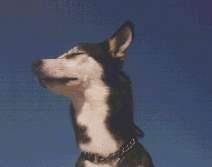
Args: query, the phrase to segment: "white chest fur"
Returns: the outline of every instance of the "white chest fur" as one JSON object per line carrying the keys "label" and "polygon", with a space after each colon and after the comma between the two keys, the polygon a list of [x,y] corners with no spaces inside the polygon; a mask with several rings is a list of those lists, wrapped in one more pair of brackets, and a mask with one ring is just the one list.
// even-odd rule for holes
{"label": "white chest fur", "polygon": [[74,105],[75,109],[77,112],[76,120],[77,124],[82,125],[80,126],[85,126],[87,131],[86,132],[89,137],[92,140],[88,143],[83,143],[79,145],[80,149],[84,151],[89,152],[98,153],[105,156],[118,150],[118,146],[117,143],[107,128],[105,122],[108,115],[108,111],[107,98],[109,94],[109,89],[101,83],[100,85],[100,83],[93,85],[88,89],[84,92],[84,97],[80,99],[80,102],[75,100],[74,99],[75,103],[79,105]]}

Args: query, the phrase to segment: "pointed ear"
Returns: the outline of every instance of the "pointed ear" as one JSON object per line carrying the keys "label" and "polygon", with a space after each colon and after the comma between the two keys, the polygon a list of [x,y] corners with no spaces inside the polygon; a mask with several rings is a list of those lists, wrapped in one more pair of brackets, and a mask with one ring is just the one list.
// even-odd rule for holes
{"label": "pointed ear", "polygon": [[127,21],[108,39],[109,52],[110,52],[112,56],[117,58],[124,59],[126,54],[125,54],[127,49],[131,43],[133,39],[134,33],[134,27],[132,23],[133,22]]}

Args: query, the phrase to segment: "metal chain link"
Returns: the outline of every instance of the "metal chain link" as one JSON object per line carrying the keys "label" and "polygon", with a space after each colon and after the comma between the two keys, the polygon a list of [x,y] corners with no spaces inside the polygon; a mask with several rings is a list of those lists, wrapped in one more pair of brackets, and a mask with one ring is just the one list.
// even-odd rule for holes
{"label": "metal chain link", "polygon": [[116,163],[129,151],[134,147],[136,143],[136,139],[135,138],[131,138],[127,144],[123,145],[119,150],[115,152],[110,154],[109,156],[105,157],[104,157],[100,155],[87,152],[82,152],[81,155],[83,158],[83,159],[88,160],[97,164],[98,163],[103,163],[116,161]]}

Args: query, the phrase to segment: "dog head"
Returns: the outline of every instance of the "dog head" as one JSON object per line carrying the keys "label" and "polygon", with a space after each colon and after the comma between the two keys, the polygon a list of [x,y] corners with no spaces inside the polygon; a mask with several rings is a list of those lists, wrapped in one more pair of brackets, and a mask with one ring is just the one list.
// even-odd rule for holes
{"label": "dog head", "polygon": [[100,43],[82,43],[75,46],[71,49],[65,53],[54,59],[44,59],[37,61],[33,63],[33,70],[37,77],[41,85],[54,92],[66,96],[70,96],[71,93],[82,91],[89,87],[92,84],[98,83],[102,82],[102,77],[105,75],[114,75],[120,71],[124,60],[126,55],[126,51],[133,39],[133,27],[132,23],[128,21],[121,26],[111,37]]}

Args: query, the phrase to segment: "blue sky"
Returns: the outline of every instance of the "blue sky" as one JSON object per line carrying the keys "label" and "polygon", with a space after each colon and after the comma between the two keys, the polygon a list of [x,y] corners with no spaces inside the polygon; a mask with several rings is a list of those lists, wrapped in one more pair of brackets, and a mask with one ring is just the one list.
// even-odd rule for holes
{"label": "blue sky", "polygon": [[0,166],[7,167],[59,167],[68,167],[73,166],[79,151],[76,147],[72,128],[69,116],[69,104],[68,100],[50,93],[39,86],[31,72],[31,64],[33,60],[45,57],[55,57],[65,51],[78,42],[94,42],[103,40],[114,32],[123,21],[130,19],[135,23],[135,40],[128,52],[128,57],[125,64],[125,69],[133,81],[133,87],[135,103],[135,119],[137,123],[145,132],[145,136],[141,141],[150,152],[157,167],[171,167],[188,166],[197,167],[201,166],[210,167],[212,163],[212,136],[211,132],[212,124],[212,46],[212,13],[210,7],[212,5],[210,1],[184,0],[151,0],[147,1],[139,0],[94,1],[60,0],[26,0],[13,1],[0,0],[0,48],[1,52],[0,73]]}

